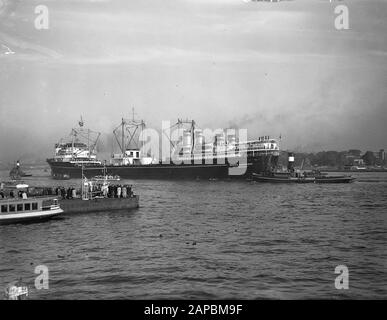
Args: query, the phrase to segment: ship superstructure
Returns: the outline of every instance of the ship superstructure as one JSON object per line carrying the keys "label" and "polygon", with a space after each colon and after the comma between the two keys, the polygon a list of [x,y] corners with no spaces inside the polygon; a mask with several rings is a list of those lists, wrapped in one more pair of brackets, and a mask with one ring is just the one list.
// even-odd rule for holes
{"label": "ship superstructure", "polygon": [[[63,179],[72,177],[67,172],[66,168],[69,166],[76,166],[76,167],[84,165],[88,167],[102,166],[101,161],[97,159],[97,152],[96,147],[100,136],[100,132],[96,132],[84,127],[84,122],[82,118],[78,123],[78,127],[72,129],[68,137],[60,140],[59,142],[55,144],[54,157],[47,160],[52,170],[52,177],[59,179]],[[56,167],[56,171],[52,169]]]}
{"label": "ship superstructure", "polygon": [[[145,127],[145,121],[128,120],[122,119],[121,123],[114,131],[115,138],[121,152],[112,154],[111,164],[116,166],[125,165],[146,165],[162,163],[165,164],[188,164],[192,163],[197,164],[201,163],[203,164],[220,163],[224,160],[236,159],[244,157],[253,158],[262,154],[267,155],[271,154],[275,156],[279,156],[279,143],[277,139],[272,139],[268,136],[262,136],[255,140],[241,140],[237,136],[235,130],[223,130],[219,129],[211,133],[211,137],[206,136],[205,130],[198,128],[194,120],[186,120],[178,119],[176,123],[162,132],[169,144],[168,155],[156,155],[144,154],[143,143],[144,139],[140,137]],[[137,139],[134,138],[137,132]]]}
{"label": "ship superstructure", "polygon": [[52,160],[59,162],[84,163],[88,163],[101,164],[101,162],[97,159],[96,148],[98,140],[100,136],[100,132],[95,132],[87,128],[84,128],[84,123],[81,117],[81,121],[79,121],[79,127],[71,129],[70,137],[64,142],[62,138],[61,141],[55,145],[55,152],[54,156]]}
{"label": "ship superstructure", "polygon": [[153,158],[146,155],[142,154],[144,144],[141,136],[146,128],[145,122],[142,120],[136,120],[133,118],[130,120],[122,118],[120,123],[113,131],[114,136],[120,152],[118,153],[113,153],[110,161],[111,165],[117,166],[124,165],[122,166],[135,165],[148,165],[154,162]]}

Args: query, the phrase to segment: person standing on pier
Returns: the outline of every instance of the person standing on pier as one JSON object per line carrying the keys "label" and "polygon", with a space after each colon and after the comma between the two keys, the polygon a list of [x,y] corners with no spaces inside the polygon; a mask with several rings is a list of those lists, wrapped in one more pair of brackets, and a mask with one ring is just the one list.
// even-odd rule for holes
{"label": "person standing on pier", "polygon": [[109,190],[107,185],[103,185],[102,188],[102,192],[104,197],[106,198],[108,196],[108,192]]}

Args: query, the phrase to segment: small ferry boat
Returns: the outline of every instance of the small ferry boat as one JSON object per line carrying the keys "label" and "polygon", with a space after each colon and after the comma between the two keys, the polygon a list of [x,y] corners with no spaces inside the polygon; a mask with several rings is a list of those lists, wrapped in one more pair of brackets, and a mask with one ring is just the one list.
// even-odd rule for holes
{"label": "small ferry boat", "polygon": [[41,196],[28,198],[25,188],[17,188],[15,191],[11,190],[8,194],[5,190],[0,190],[0,224],[5,224],[32,221],[39,221],[49,219],[62,213],[64,211],[59,207],[58,201],[55,197]]}

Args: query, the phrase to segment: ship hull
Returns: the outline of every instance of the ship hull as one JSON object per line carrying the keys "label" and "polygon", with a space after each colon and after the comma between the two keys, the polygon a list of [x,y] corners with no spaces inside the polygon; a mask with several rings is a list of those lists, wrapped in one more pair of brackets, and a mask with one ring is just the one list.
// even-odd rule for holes
{"label": "ship hull", "polygon": [[62,209],[58,208],[59,209],[45,211],[31,212],[16,213],[12,214],[1,215],[0,218],[0,225],[10,224],[17,223],[42,222],[50,219],[55,216],[59,215],[64,212],[63,211]]}
{"label": "ship hull", "polygon": [[[169,164],[133,165],[119,166],[107,165],[106,169],[109,175],[117,175],[124,179],[188,179],[192,180],[199,179],[247,179],[251,178],[253,173],[259,173],[264,171],[269,167],[275,165],[278,157],[270,155],[263,155],[261,156],[252,158],[247,160],[244,165],[240,165],[237,167],[231,167],[228,163],[196,164],[183,164],[179,165]],[[53,177],[64,176],[72,178],[82,178],[82,166],[68,162],[58,162],[48,159],[47,161],[51,168],[51,173]],[[83,174],[87,177],[92,177],[100,174],[104,169],[104,165],[89,165],[85,164],[83,168]]]}
{"label": "ship hull", "polygon": [[122,198],[95,198],[91,200],[73,199],[65,199],[59,200],[59,203],[64,212],[63,214],[65,215],[69,214],[84,213],[109,212],[114,211],[125,211],[139,207],[139,196],[132,196],[134,197]]}

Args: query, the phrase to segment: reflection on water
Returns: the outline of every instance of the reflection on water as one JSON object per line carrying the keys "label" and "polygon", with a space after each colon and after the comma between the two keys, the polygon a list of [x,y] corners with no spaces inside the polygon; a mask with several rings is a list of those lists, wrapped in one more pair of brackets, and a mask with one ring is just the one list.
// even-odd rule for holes
{"label": "reflection on water", "polygon": [[[358,173],[356,183],[341,185],[292,185],[262,184],[244,181],[122,181],[134,184],[135,190],[140,196],[140,208],[127,213],[123,212],[75,215],[42,223],[0,226],[0,291],[10,282],[21,278],[33,287],[35,265],[46,265],[49,269],[49,290],[31,290],[30,297],[38,299],[75,299],[80,298],[103,299],[154,299],[161,298],[212,299],[235,298],[251,299],[274,298],[284,299],[301,298],[387,298],[387,216],[387,173]],[[31,185],[76,185],[80,180],[60,181],[51,180],[44,171],[30,170],[36,176],[27,180]],[[335,277],[334,270],[337,265],[346,265],[349,270],[349,290],[336,290],[334,284]],[[0,176],[7,177],[7,172],[1,171]]]}

